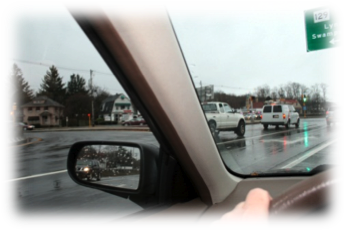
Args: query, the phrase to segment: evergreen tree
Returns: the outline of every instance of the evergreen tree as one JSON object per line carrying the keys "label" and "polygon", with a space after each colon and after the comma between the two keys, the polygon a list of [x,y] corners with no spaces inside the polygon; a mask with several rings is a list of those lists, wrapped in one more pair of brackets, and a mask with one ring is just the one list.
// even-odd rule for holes
{"label": "evergreen tree", "polygon": [[88,90],[86,88],[86,83],[85,79],[78,74],[76,75],[74,74],[70,76],[70,80],[67,84],[67,95],[70,96],[77,94],[81,94],[83,95],[88,94]]}
{"label": "evergreen tree", "polygon": [[73,126],[77,125],[78,127],[83,121],[86,125],[88,121],[87,113],[91,113],[91,101],[92,99],[88,93],[89,93],[86,87],[86,82],[82,76],[74,74],[70,76],[70,80],[67,84],[66,92],[67,96],[65,107],[65,115],[69,117],[70,119],[69,125]]}
{"label": "evergreen tree", "polygon": [[14,63],[11,78],[12,78],[14,89],[14,95],[15,99],[14,100],[17,104],[17,106],[19,106],[31,101],[33,97],[33,90],[31,90],[29,84],[24,80],[22,70],[15,64]]}
{"label": "evergreen tree", "polygon": [[62,77],[60,77],[57,69],[54,65],[49,68],[49,69],[44,77],[40,86],[41,87],[38,93],[37,92],[37,96],[46,96],[55,101],[61,104],[64,104],[65,99],[66,95],[66,90],[64,86],[65,85],[62,81]]}

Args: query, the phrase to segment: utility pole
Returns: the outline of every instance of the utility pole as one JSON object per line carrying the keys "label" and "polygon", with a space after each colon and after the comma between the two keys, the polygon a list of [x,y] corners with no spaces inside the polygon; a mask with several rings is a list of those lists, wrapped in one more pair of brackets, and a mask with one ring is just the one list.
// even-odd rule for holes
{"label": "utility pole", "polygon": [[90,80],[91,96],[92,100],[91,104],[92,108],[91,114],[92,112],[92,128],[94,125],[94,100],[93,91],[93,87],[92,80],[93,72],[94,71],[90,70]]}

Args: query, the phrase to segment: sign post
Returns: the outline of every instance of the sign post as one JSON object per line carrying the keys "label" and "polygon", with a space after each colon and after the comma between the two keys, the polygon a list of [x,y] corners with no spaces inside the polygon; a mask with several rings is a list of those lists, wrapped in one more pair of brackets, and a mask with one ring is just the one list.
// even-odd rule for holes
{"label": "sign post", "polygon": [[325,7],[323,8],[319,8],[305,11],[305,22],[306,32],[307,52],[320,50],[334,47],[339,46],[340,34],[339,27],[335,20],[335,16],[332,12],[330,8]]}

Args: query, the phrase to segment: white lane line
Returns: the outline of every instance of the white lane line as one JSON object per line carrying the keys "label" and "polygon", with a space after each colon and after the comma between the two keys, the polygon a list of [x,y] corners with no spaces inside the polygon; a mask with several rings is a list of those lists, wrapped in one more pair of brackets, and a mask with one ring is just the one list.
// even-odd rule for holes
{"label": "white lane line", "polygon": [[51,175],[62,173],[67,172],[67,170],[60,170],[62,171],[50,172],[51,173],[38,174],[30,176],[18,178],[6,181],[9,182],[24,180],[34,178],[46,176]]}
{"label": "white lane line", "polygon": [[318,148],[312,149],[305,154],[299,158],[286,165],[282,167],[282,169],[289,168],[291,168],[295,166],[303,161],[308,158],[312,156],[321,150],[332,144],[337,141],[339,140],[337,139],[335,140],[333,140],[322,145],[317,147]]}

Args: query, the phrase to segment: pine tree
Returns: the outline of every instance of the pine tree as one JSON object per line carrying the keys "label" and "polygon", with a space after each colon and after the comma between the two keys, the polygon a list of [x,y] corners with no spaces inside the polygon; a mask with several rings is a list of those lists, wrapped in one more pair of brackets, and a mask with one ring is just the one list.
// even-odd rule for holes
{"label": "pine tree", "polygon": [[64,86],[65,85],[62,81],[62,77],[60,77],[57,69],[54,65],[52,66],[51,66],[42,80],[42,84],[39,86],[41,87],[38,93],[37,92],[37,96],[46,96],[55,101],[63,105],[65,101],[66,95],[66,90]]}
{"label": "pine tree", "polygon": [[67,84],[67,95],[70,96],[77,94],[81,94],[83,95],[88,94],[88,90],[86,88],[86,83],[85,79],[78,74],[76,75],[74,74],[70,76],[70,80]]}
{"label": "pine tree", "polygon": [[17,105],[18,106],[22,105],[32,100],[33,96],[33,90],[31,90],[29,84],[24,80],[22,70],[15,64],[14,63],[11,78],[12,78],[14,89],[14,97],[15,97],[14,101],[16,101]]}

